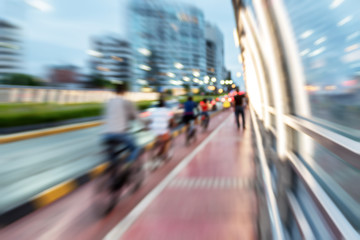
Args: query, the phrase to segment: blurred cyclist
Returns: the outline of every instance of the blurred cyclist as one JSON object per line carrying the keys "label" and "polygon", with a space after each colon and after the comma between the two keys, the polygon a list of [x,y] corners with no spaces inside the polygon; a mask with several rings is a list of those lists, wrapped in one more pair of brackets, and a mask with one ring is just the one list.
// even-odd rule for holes
{"label": "blurred cyclist", "polygon": [[236,94],[234,97],[234,106],[236,122],[238,129],[240,129],[240,124],[239,117],[240,113],[242,118],[242,123],[243,129],[246,129],[245,122],[245,111],[244,107],[245,101],[245,94],[240,94],[239,89],[240,88],[236,88]]}
{"label": "blurred cyclist", "polygon": [[190,122],[191,121],[195,119],[195,114],[194,110],[196,110],[197,106],[198,105],[194,102],[192,97],[190,95],[187,100],[184,104],[184,111],[183,122],[188,126]]}
{"label": "blurred cyclist", "polygon": [[204,117],[209,117],[209,112],[208,114],[209,108],[208,99],[204,98],[200,105],[201,111],[201,115],[206,116]]}
{"label": "blurred cyclist", "polygon": [[[124,99],[124,94],[126,90],[125,84],[116,84],[116,98],[110,99],[106,106],[105,115],[105,134],[104,138],[105,142],[117,142],[125,145],[127,149],[129,149],[130,153],[125,162],[131,162],[135,160],[140,155],[141,148],[137,146],[133,137],[129,131],[131,121],[138,119],[138,114],[132,102]],[[110,161],[115,161],[114,156],[110,156]]]}
{"label": "blurred cyclist", "polygon": [[154,110],[151,115],[151,119],[150,128],[151,129],[153,133],[155,133],[159,142],[164,144],[160,150],[160,155],[168,150],[168,144],[171,137],[169,126],[171,124],[169,124],[173,114],[172,113],[169,109],[165,107],[165,101],[162,99],[160,99],[158,107],[154,109]]}

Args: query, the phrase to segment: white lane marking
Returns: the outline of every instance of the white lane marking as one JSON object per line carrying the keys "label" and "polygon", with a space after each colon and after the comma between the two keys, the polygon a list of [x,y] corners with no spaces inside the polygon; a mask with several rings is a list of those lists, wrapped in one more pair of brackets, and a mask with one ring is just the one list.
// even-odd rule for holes
{"label": "white lane marking", "polygon": [[185,158],[147,195],[131,212],[110,231],[103,239],[106,240],[119,240],[122,236],[129,228],[141,214],[150,204],[165,188],[192,160],[216,135],[226,124],[233,115],[229,115],[226,120],[221,123],[212,133]]}

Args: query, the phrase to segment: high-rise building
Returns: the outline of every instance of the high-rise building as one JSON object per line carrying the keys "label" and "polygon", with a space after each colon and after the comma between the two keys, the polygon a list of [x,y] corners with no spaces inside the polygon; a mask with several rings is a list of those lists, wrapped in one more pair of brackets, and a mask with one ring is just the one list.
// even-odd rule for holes
{"label": "high-rise building", "polygon": [[94,37],[91,42],[92,48],[89,53],[92,56],[90,62],[92,74],[100,75],[102,77],[107,80],[115,82],[127,82],[132,85],[133,76],[132,71],[132,50],[130,46],[130,43],[117,37],[108,35],[104,36]]}
{"label": "high-rise building", "polygon": [[210,80],[213,84],[218,86],[221,80],[224,79],[224,44],[223,35],[217,26],[206,23],[206,53],[207,73],[208,77],[209,75]]}
{"label": "high-rise building", "polygon": [[0,20],[0,77],[6,75],[6,74],[17,73],[21,71],[21,65],[20,67],[21,59],[21,45],[19,29],[17,26],[5,20]]}
{"label": "high-rise building", "polygon": [[134,53],[134,70],[138,85],[147,84],[154,87],[173,87],[187,82],[193,85],[199,85],[204,84],[204,78],[206,75],[206,53],[205,30],[205,22],[203,12],[197,8],[190,5],[182,4],[176,4],[161,0],[131,0],[129,8],[129,33]]}

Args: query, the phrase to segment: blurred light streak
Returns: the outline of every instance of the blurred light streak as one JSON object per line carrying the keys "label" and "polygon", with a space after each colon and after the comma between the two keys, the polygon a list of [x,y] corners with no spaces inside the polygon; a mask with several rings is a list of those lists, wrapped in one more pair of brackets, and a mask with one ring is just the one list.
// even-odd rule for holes
{"label": "blurred light streak", "polygon": [[139,52],[145,56],[150,56],[151,55],[151,51],[145,48],[139,48],[138,51]]}
{"label": "blurred light streak", "polygon": [[327,85],[329,86],[325,86],[325,90],[329,91],[334,90],[337,88],[335,85]]}
{"label": "blurred light streak", "polygon": [[346,81],[345,81],[341,84],[344,86],[355,86],[357,84],[357,80],[348,80]]}
{"label": "blurred light streak", "polygon": [[339,27],[344,25],[352,20],[354,18],[352,16],[348,16],[344,18],[336,24],[338,25],[336,26],[340,26]]}
{"label": "blurred light streak", "polygon": [[101,66],[97,66],[97,70],[101,71],[108,72],[111,70],[109,69]]}
{"label": "blurred light streak", "polygon": [[240,43],[239,42],[237,31],[236,27],[235,29],[234,27],[233,32],[234,42],[236,47],[239,47]]}
{"label": "blurred light streak", "polygon": [[317,49],[310,53],[309,54],[310,57],[313,57],[318,55],[324,52],[326,49],[325,47],[320,47],[322,48]]}
{"label": "blurred light streak", "polygon": [[353,33],[349,35],[348,35],[346,39],[349,40],[351,40],[359,36],[360,34],[360,32],[358,31],[357,31]]}
{"label": "blurred light streak", "polygon": [[146,65],[141,64],[140,66],[139,64],[139,68],[146,71],[151,71],[151,67],[150,67]]}
{"label": "blurred light streak", "polygon": [[350,46],[349,45],[346,49],[345,47],[345,52],[350,52],[359,48],[360,46],[359,44],[354,44]]}
{"label": "blurred light streak", "polygon": [[200,76],[200,72],[196,71],[193,71],[194,78],[195,77],[199,77]]}
{"label": "blurred light streak", "polygon": [[0,47],[8,48],[17,50],[21,48],[20,47],[16,45],[4,42],[0,42]]}
{"label": "blurred light streak", "polygon": [[116,56],[111,56],[111,58],[117,61],[122,62],[124,61],[124,59]]}
{"label": "blurred light streak", "polygon": [[310,49],[306,49],[300,52],[301,57],[302,56],[304,56],[310,52]]}
{"label": "blurred light streak", "polygon": [[100,52],[93,50],[89,49],[88,51],[87,49],[87,54],[95,57],[103,57],[103,54]]}
{"label": "blurred light streak", "polygon": [[41,11],[45,12],[49,12],[53,10],[53,8],[50,4],[45,1],[41,0],[26,0],[25,2],[30,6],[35,8]]}
{"label": "blurred light streak", "polygon": [[326,41],[328,39],[326,37],[322,37],[320,38],[313,43],[316,45],[318,45]]}
{"label": "blurred light streak", "polygon": [[313,92],[319,91],[320,89],[320,87],[319,86],[309,85],[305,85],[305,87],[304,87],[306,91]]}
{"label": "blurred light streak", "polygon": [[176,75],[174,73],[168,72],[167,75],[168,76],[172,78],[174,78]]}
{"label": "blurred light streak", "polygon": [[335,0],[331,3],[330,8],[330,9],[334,9],[341,5],[344,1],[345,0]]}
{"label": "blurred light streak", "polygon": [[189,77],[183,77],[183,80],[187,82],[191,80],[190,79]]}
{"label": "blurred light streak", "polygon": [[184,68],[183,64],[182,64],[178,62],[176,62],[175,64],[174,62],[174,67],[178,69],[183,69]]}
{"label": "blurred light streak", "polygon": [[208,86],[208,89],[212,91],[216,89],[216,87],[214,86]]}
{"label": "blurred light streak", "polygon": [[299,36],[303,39],[305,39],[312,35],[314,32],[313,30],[308,30],[304,32]]}

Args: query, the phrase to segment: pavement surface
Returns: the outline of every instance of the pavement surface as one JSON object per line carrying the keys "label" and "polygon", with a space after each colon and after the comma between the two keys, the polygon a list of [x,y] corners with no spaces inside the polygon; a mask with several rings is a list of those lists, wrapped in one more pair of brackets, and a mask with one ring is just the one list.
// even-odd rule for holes
{"label": "pavement surface", "polygon": [[[0,230],[0,239],[15,239],[19,240],[46,239],[137,239],[256,239],[257,202],[253,185],[255,175],[253,151],[251,147],[251,130],[237,131],[232,117],[232,113],[228,111],[215,116],[211,121],[208,131],[204,132],[199,131],[197,142],[186,148],[184,142],[184,133],[175,139],[175,155],[169,163],[149,175],[146,182],[139,191],[120,202],[111,214],[103,218],[98,217],[95,205],[96,194],[95,190],[96,180],[89,182],[65,197],[7,226]],[[93,131],[92,134],[98,134],[99,128],[78,131]],[[64,138],[76,138],[73,134]],[[92,151],[96,149],[87,149]]]}

